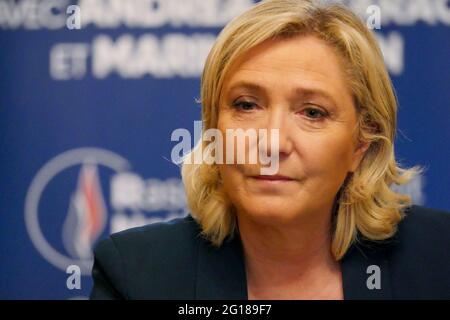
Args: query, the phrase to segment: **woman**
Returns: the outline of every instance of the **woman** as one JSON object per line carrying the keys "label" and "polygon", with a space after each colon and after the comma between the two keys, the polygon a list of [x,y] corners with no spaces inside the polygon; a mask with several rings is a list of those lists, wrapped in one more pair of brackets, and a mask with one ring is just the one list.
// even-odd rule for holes
{"label": "woman", "polygon": [[[405,184],[422,170],[417,167],[403,170],[395,161],[393,143],[395,138],[397,106],[394,91],[374,36],[356,16],[343,7],[296,0],[274,0],[261,2],[229,23],[220,34],[207,59],[202,78],[201,99],[204,130],[217,129],[225,136],[223,151],[226,155],[231,151],[225,147],[231,143],[226,131],[232,129],[277,130],[278,139],[259,146],[271,155],[277,154],[278,170],[274,175],[263,174],[261,161],[239,163],[233,153],[231,164],[184,161],[182,173],[191,215],[186,218],[129,230],[113,235],[99,244],[95,251],[92,298],[167,299],[334,299],[393,298],[450,298],[450,215],[438,211],[410,205],[409,197],[390,190],[392,184]],[[216,140],[203,139],[186,159],[217,146]],[[252,145],[248,142],[243,150],[247,156]]]}

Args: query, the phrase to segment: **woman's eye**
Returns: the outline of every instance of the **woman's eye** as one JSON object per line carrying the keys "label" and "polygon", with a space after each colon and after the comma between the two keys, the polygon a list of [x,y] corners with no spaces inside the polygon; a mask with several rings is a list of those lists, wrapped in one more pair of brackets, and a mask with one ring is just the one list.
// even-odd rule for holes
{"label": "woman's eye", "polygon": [[308,118],[314,119],[318,119],[325,118],[327,115],[327,113],[319,109],[315,108],[307,108],[306,110],[305,108],[305,113]]}
{"label": "woman's eye", "polygon": [[250,111],[254,109],[255,108],[255,104],[251,102],[245,101],[237,101],[233,103],[233,108],[234,106],[237,110],[238,109],[245,111]]}

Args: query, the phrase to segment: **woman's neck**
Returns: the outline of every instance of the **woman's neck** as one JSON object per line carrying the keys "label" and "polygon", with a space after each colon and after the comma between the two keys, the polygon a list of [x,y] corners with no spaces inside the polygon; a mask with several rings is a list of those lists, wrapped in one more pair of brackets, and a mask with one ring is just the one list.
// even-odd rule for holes
{"label": "woman's neck", "polygon": [[333,298],[338,298],[342,286],[340,268],[339,263],[335,261],[331,253],[331,221],[302,221],[297,223],[278,225],[274,223],[263,225],[255,223],[243,215],[238,215],[238,224],[245,257],[249,297],[265,299],[276,298],[284,299],[291,298],[308,298],[309,294],[318,298],[332,292]]}

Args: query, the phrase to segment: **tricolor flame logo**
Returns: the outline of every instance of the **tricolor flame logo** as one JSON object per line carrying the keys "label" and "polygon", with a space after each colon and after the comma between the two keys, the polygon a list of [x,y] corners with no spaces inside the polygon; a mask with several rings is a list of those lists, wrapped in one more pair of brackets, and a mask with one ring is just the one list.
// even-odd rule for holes
{"label": "tricolor flame logo", "polygon": [[106,208],[102,193],[97,166],[94,162],[85,162],[81,168],[79,175],[77,188],[71,197],[68,211],[63,230],[63,242],[66,249],[72,257],[80,259],[92,259],[92,248],[95,242],[104,230],[106,218]]}

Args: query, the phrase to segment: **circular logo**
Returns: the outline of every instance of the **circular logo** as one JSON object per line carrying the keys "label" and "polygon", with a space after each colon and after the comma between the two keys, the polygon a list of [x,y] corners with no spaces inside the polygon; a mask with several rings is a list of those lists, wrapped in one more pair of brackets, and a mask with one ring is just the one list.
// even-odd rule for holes
{"label": "circular logo", "polygon": [[[99,174],[99,168],[105,167],[117,173],[127,171],[130,166],[127,160],[120,156],[107,150],[96,148],[81,148],[68,151],[59,155],[52,159],[41,168],[33,179],[26,196],[25,205],[25,224],[30,237],[35,247],[45,259],[64,272],[69,265],[78,265],[83,275],[89,275],[92,267],[92,247],[105,228],[108,215],[103,195]],[[67,190],[60,190],[51,184],[56,178],[65,172],[78,169],[78,181],[69,187],[71,191],[66,208],[65,218],[62,229],[62,240],[64,251],[62,247],[56,248],[44,235],[43,226],[40,221],[40,206],[44,192],[50,188],[53,189],[53,194],[62,195]],[[49,197],[55,201],[61,199]],[[47,230],[51,227],[46,224]]]}

